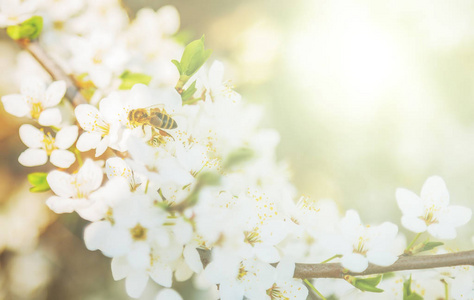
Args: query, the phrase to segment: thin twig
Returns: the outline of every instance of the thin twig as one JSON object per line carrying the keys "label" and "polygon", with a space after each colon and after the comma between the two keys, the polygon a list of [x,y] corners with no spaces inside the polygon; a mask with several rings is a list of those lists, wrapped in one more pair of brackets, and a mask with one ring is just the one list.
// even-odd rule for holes
{"label": "thin twig", "polygon": [[[342,278],[346,275],[358,276],[387,273],[397,271],[427,269],[465,265],[474,265],[474,250],[466,251],[452,253],[435,255],[413,256],[402,256],[392,265],[385,267],[370,264],[368,268],[362,273],[349,272],[344,272],[345,269],[338,263],[329,263],[307,264],[297,263],[295,270],[294,277],[303,279],[312,278]],[[205,267],[211,260],[210,250],[199,250],[202,261]]]}

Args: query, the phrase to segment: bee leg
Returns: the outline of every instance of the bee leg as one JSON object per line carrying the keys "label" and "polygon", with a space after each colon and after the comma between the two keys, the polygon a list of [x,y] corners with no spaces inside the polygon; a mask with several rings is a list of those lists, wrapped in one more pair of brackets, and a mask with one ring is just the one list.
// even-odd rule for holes
{"label": "bee leg", "polygon": [[174,142],[175,139],[168,133],[160,129],[158,129],[160,134],[163,136],[167,136],[172,138]]}

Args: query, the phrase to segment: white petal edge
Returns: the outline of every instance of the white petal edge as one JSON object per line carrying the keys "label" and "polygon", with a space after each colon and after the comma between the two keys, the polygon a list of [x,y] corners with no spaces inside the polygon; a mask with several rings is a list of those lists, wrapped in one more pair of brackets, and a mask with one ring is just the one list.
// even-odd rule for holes
{"label": "white petal edge", "polygon": [[162,289],[157,295],[155,300],[183,300],[183,299],[175,290],[167,288],[168,289]]}
{"label": "white petal edge", "polygon": [[43,126],[59,126],[62,120],[61,111],[57,108],[49,108],[42,111],[38,119],[38,123]]}
{"label": "white petal edge", "polygon": [[71,152],[67,150],[55,149],[51,154],[50,158],[50,162],[54,165],[60,168],[68,168],[74,163],[76,159],[75,155]]}
{"label": "white petal edge", "polygon": [[51,107],[56,105],[60,103],[66,92],[66,85],[65,81],[60,80],[62,81],[55,81],[50,84],[46,91],[46,99],[43,101],[44,107]]}
{"label": "white petal edge", "polygon": [[29,112],[30,109],[26,102],[23,98],[23,96],[19,94],[14,94],[10,95],[6,95],[1,98],[2,101],[4,106],[5,111],[14,116],[18,117],[22,117],[26,116]]}
{"label": "white petal edge", "polygon": [[48,158],[46,151],[42,149],[32,149],[30,148],[25,150],[25,151],[21,153],[18,159],[19,163],[23,165],[23,166],[30,167],[43,165],[47,162]]}
{"label": "white petal edge", "polygon": [[78,136],[78,127],[74,125],[70,126],[68,126],[61,129],[56,135],[55,140],[55,146],[61,149],[67,149],[73,145],[76,140]]}
{"label": "white petal edge", "polygon": [[43,143],[44,137],[44,133],[40,130],[34,126],[29,124],[24,124],[19,128],[19,132],[20,138],[24,144],[30,148],[40,148],[45,145]]}
{"label": "white petal edge", "polygon": [[126,291],[129,296],[133,298],[139,298],[142,294],[148,282],[149,276],[143,271],[137,271],[132,273],[127,276],[125,285],[126,287]]}
{"label": "white petal edge", "polygon": [[362,256],[361,254],[353,253],[352,254],[344,255],[341,260],[341,263],[343,267],[350,270],[350,271],[357,272],[362,272],[367,269],[368,265],[368,261],[366,257]]}
{"label": "white petal edge", "polygon": [[99,133],[95,133],[83,132],[77,141],[76,146],[79,151],[84,152],[88,151],[92,149],[95,149],[99,143],[101,139],[101,135]]}

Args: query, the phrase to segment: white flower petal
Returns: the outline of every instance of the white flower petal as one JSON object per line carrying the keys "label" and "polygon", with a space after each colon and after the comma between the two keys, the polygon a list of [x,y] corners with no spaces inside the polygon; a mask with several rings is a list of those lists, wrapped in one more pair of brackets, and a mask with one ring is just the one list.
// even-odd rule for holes
{"label": "white flower petal", "polygon": [[55,196],[51,196],[51,197],[47,199],[46,204],[51,210],[58,214],[65,213],[70,213],[74,211],[76,204],[76,199],[67,198]]}
{"label": "white flower petal", "polygon": [[46,151],[42,149],[32,149],[30,148],[25,150],[25,151],[21,153],[18,159],[19,163],[23,165],[23,166],[30,167],[43,165],[47,162],[48,158]]}
{"label": "white flower petal", "polygon": [[287,235],[288,233],[288,227],[286,223],[282,221],[269,221],[268,223],[263,226],[262,226],[260,234],[262,240],[266,243],[271,245],[275,245],[282,241]]}
{"label": "white flower petal", "polygon": [[426,231],[427,227],[426,222],[421,219],[414,217],[402,216],[401,221],[402,225],[407,229],[416,233],[420,233]]}
{"label": "white flower petal", "polygon": [[104,239],[101,250],[104,255],[108,257],[114,257],[126,255],[129,251],[133,242],[133,241],[128,230],[122,229],[123,230],[117,229],[115,225],[112,229]]}
{"label": "white flower petal", "polygon": [[279,261],[280,260],[280,256],[276,248],[272,246],[268,245],[257,245],[254,247],[256,256],[261,260],[268,263],[275,263]]}
{"label": "white flower petal", "polygon": [[356,253],[350,253],[352,254],[344,255],[341,260],[341,265],[345,268],[351,270],[349,271],[358,272],[363,272],[368,266],[368,262],[367,258],[360,254]]}
{"label": "white flower petal", "polygon": [[125,278],[131,271],[132,270],[128,263],[128,261],[126,257],[114,257],[112,260],[111,265],[111,269],[114,280],[117,281]]}
{"label": "white flower petal", "polygon": [[68,168],[74,163],[76,159],[75,155],[71,152],[67,150],[63,150],[57,149],[52,151],[50,158],[50,162],[54,165],[60,168]]}
{"label": "white flower petal", "polygon": [[6,95],[1,98],[2,101],[6,112],[17,117],[23,117],[27,115],[29,113],[30,109],[28,105],[25,100],[24,100],[22,95],[18,94],[13,94],[11,95]]}
{"label": "white flower petal", "polygon": [[84,233],[84,241],[87,249],[91,251],[97,250],[102,248],[102,246],[104,239],[111,230],[111,226],[110,222],[106,221],[101,221],[97,222],[94,222],[90,224],[85,228]]}
{"label": "white flower petal", "polygon": [[145,242],[134,242],[127,256],[129,262],[132,267],[138,269],[142,268],[146,268],[150,263],[150,246]]}
{"label": "white flower petal", "polygon": [[367,259],[372,263],[381,266],[389,266],[396,262],[398,258],[397,256],[390,253],[391,252],[375,251],[370,251],[370,249],[367,253]]}
{"label": "white flower petal", "polygon": [[141,296],[147,284],[149,277],[144,271],[135,271],[128,275],[126,279],[126,291],[129,296],[133,298],[137,298]]}
{"label": "white flower petal", "polygon": [[97,145],[96,150],[95,157],[98,157],[104,153],[107,149],[109,145],[109,136],[105,136]]}
{"label": "white flower petal", "polygon": [[78,134],[78,127],[74,125],[70,126],[68,126],[63,128],[56,134],[55,141],[55,145],[60,149],[67,149],[73,145],[77,138]]}
{"label": "white flower petal", "polygon": [[446,185],[444,181],[441,177],[437,176],[432,176],[427,179],[424,184],[420,195],[423,201],[432,201],[438,205],[443,207],[449,205],[449,193],[447,189]]}
{"label": "white flower petal", "polygon": [[119,121],[123,116],[124,110],[122,104],[121,104],[119,99],[115,97],[105,97],[107,98],[102,99],[99,104],[99,110],[106,122],[111,123]]}
{"label": "white flower petal", "polygon": [[101,139],[101,135],[99,133],[91,132],[93,133],[87,132],[83,132],[79,138],[76,144],[77,149],[82,152],[85,152],[90,150],[96,148],[99,143]]}
{"label": "white flower petal", "polygon": [[43,143],[44,138],[44,134],[43,132],[32,125],[28,124],[24,124],[20,127],[19,132],[20,138],[24,144],[30,148],[40,148],[45,145]]}
{"label": "white flower petal", "polygon": [[50,84],[46,91],[45,100],[41,103],[43,103],[44,107],[50,107],[58,105],[64,96],[66,92],[66,85],[65,81],[60,80],[62,81],[55,81]]}
{"label": "white flower petal", "polygon": [[151,278],[157,283],[165,287],[171,287],[172,283],[172,269],[168,266],[164,265],[160,265],[155,267],[149,272]]}
{"label": "white flower petal", "polygon": [[65,198],[69,198],[75,196],[75,187],[71,184],[72,179],[71,175],[67,173],[59,171],[51,171],[47,176],[47,181],[52,191],[57,195]]}
{"label": "white flower petal", "polygon": [[57,108],[50,108],[43,110],[39,116],[38,121],[39,124],[43,126],[59,126],[62,120],[61,111]]}
{"label": "white flower petal", "polygon": [[424,212],[423,204],[421,199],[416,194],[409,190],[402,188],[398,188],[396,191],[396,195],[397,203],[403,215],[416,216],[422,216]]}
{"label": "white flower petal", "polygon": [[192,246],[188,245],[187,244],[184,248],[183,252],[183,256],[185,260],[188,265],[194,272],[199,273],[203,270],[203,265],[198,252],[196,248]]}
{"label": "white flower petal", "polygon": [[175,272],[174,275],[176,280],[179,281],[185,281],[189,279],[194,273],[185,262],[184,260],[181,260],[175,268]]}
{"label": "white flower petal", "polygon": [[457,233],[454,227],[450,225],[444,224],[433,224],[428,226],[427,230],[432,236],[436,238],[450,240],[456,238]]}
{"label": "white flower petal", "polygon": [[287,280],[293,278],[295,269],[295,262],[287,258],[283,258],[278,264],[276,270],[277,268],[277,274],[276,281],[280,281]]}
{"label": "white flower petal", "polygon": [[103,178],[103,173],[101,168],[91,159],[87,159],[84,164],[78,172],[77,175],[77,183],[82,185],[81,188],[84,191],[93,192],[101,186]]}
{"label": "white flower petal", "polygon": [[32,102],[40,102],[37,100],[43,99],[46,88],[46,84],[40,79],[38,77],[30,76],[23,80],[21,84],[20,91],[22,95],[27,96],[27,98],[33,99],[34,101]]}
{"label": "white flower petal", "polygon": [[184,244],[188,243],[191,239],[193,234],[193,229],[191,224],[181,219],[179,219],[178,221],[177,219],[175,226],[173,227],[173,231],[175,235],[175,237],[179,243]]}
{"label": "white flower petal", "polygon": [[472,213],[471,209],[466,207],[454,205],[452,205],[447,208],[445,212],[439,216],[439,223],[442,224],[446,223],[454,227],[458,227],[464,225],[469,222],[470,218],[471,220]]}
{"label": "white flower petal", "polygon": [[99,112],[96,107],[93,106],[88,104],[80,104],[75,108],[75,112],[76,118],[79,124],[85,131],[92,132],[96,130],[97,126],[101,120]]}
{"label": "white flower petal", "polygon": [[162,289],[158,294],[155,300],[183,300],[183,299],[176,291],[172,289],[166,288],[167,289]]}
{"label": "white flower petal", "polygon": [[219,294],[221,298],[221,300],[242,300],[244,296],[244,289],[241,285],[234,281],[235,282],[226,282],[222,284],[220,284],[219,289]]}
{"label": "white flower petal", "polygon": [[162,175],[165,180],[175,183],[182,186],[186,185],[194,181],[194,177],[190,173],[186,171],[174,157],[170,157],[168,158],[162,159],[158,161],[159,169],[159,174]]}

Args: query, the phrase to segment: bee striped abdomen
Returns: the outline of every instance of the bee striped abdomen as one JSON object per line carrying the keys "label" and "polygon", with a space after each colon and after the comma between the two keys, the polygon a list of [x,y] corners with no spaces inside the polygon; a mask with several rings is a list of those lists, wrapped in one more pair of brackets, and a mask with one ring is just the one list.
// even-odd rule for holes
{"label": "bee striped abdomen", "polygon": [[177,124],[175,120],[173,119],[168,115],[164,113],[160,112],[159,111],[156,115],[162,120],[162,124],[160,127],[163,129],[173,129],[177,128]]}

